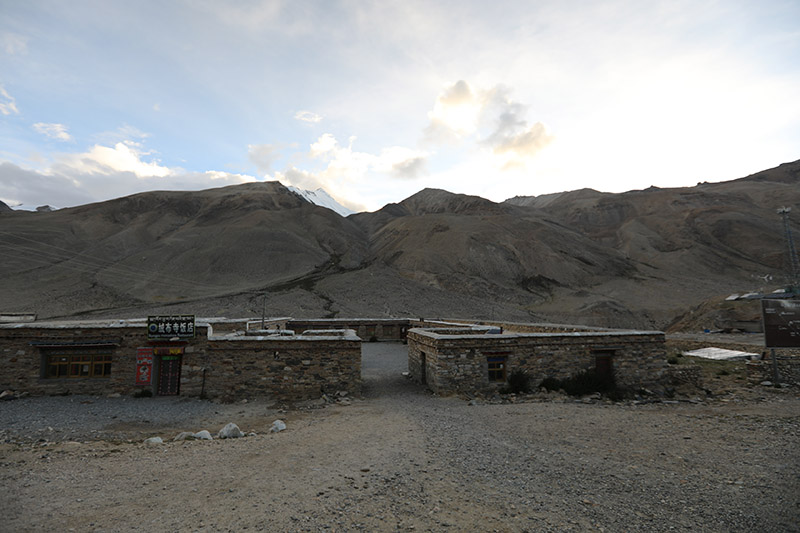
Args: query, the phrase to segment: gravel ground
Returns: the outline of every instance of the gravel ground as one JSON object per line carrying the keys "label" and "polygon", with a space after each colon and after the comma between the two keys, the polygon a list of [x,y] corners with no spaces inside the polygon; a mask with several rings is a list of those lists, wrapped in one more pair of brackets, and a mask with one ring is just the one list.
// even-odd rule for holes
{"label": "gravel ground", "polygon": [[[0,482],[7,489],[0,498],[4,531],[228,531],[233,530],[292,531],[799,531],[800,518],[800,451],[800,399],[789,391],[767,390],[755,399],[648,405],[585,403],[562,397],[526,403],[469,405],[463,398],[438,398],[403,378],[405,346],[381,343],[364,345],[365,398],[324,406],[314,403],[284,413],[260,402],[227,405],[173,398],[142,399],[75,397],[24,399],[0,404],[0,426],[5,444],[0,444]],[[147,446],[140,441],[157,434],[168,440],[180,430],[217,430],[230,420],[258,434],[244,439],[184,442]],[[275,417],[285,419],[289,429],[273,435],[266,432]]]}

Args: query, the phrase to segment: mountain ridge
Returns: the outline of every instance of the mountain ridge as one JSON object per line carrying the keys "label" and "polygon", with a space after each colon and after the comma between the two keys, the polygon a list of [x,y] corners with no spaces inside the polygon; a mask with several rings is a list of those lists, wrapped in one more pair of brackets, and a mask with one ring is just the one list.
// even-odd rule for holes
{"label": "mountain ridge", "polygon": [[235,316],[260,315],[265,300],[269,314],[298,316],[460,316],[567,322],[624,327],[664,327],[709,299],[757,288],[765,277],[782,278],[784,241],[775,203],[800,208],[800,161],[727,182],[670,189],[653,188],[616,194],[585,189],[535,197],[518,197],[501,202],[429,188],[372,213],[358,213],[343,217],[328,208],[318,206],[277,182],[258,182],[193,192],[156,191],[50,212],[0,211],[0,249],[6,258],[0,266],[3,312],[35,312],[44,317],[87,315],[128,316],[172,312]]}

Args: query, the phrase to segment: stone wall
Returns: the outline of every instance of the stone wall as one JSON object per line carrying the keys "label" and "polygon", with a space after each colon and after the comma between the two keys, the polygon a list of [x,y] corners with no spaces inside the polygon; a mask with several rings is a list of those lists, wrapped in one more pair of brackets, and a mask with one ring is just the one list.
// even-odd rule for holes
{"label": "stone wall", "polygon": [[444,393],[493,390],[502,387],[505,383],[490,383],[488,375],[488,357],[506,356],[506,376],[515,370],[526,371],[536,386],[547,377],[566,378],[585,370],[595,368],[597,351],[612,353],[612,365],[618,384],[627,387],[653,387],[663,382],[666,370],[666,352],[664,346],[664,334],[659,332],[610,331],[569,333],[489,334],[450,335],[435,329],[427,330],[419,328],[409,330],[409,372],[416,381],[425,383],[435,392]]}
{"label": "stone wall", "polygon": [[[785,355],[778,353],[776,357],[779,380],[779,384],[788,384],[793,386],[800,387],[800,357]],[[752,361],[747,361],[746,366],[749,380],[751,384],[758,384],[764,381],[769,381],[774,383],[774,368],[772,359]]]}
{"label": "stone wall", "polygon": [[[206,372],[206,390],[209,395],[231,399],[264,396],[284,401],[318,398],[323,394],[332,395],[341,390],[353,395],[361,394],[361,340],[351,333],[345,336],[323,336],[264,338],[245,337],[231,338],[210,338],[209,343],[209,360]],[[198,376],[194,375],[196,388]]]}
{"label": "stone wall", "polygon": [[306,330],[331,329],[352,329],[364,341],[404,341],[409,327],[409,319],[381,319],[359,318],[344,318],[340,319],[293,319],[288,321],[287,328],[299,334]]}

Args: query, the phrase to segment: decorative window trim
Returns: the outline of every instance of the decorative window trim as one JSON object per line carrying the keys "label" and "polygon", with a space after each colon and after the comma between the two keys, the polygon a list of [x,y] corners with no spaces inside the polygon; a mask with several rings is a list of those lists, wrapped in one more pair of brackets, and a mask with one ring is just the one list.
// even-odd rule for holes
{"label": "decorative window trim", "polygon": [[93,379],[110,377],[112,369],[113,354],[111,348],[104,346],[81,347],[62,346],[42,349],[42,377],[46,379]]}
{"label": "decorative window trim", "polygon": [[504,354],[487,354],[486,358],[487,362],[487,375],[489,383],[505,383],[507,380],[507,366],[508,356]]}

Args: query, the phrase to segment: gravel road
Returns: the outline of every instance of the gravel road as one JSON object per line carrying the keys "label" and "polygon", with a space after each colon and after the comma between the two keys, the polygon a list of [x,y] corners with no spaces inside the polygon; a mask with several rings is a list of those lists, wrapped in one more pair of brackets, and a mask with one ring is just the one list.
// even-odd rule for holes
{"label": "gravel road", "polygon": [[[5,444],[0,444],[0,481],[6,489],[0,499],[5,531],[241,531],[799,531],[800,518],[800,451],[800,399],[790,391],[768,390],[757,400],[647,405],[584,403],[561,397],[527,403],[469,405],[464,399],[437,397],[403,378],[405,346],[386,343],[364,344],[364,397],[345,404],[317,405],[282,412],[261,402],[227,405],[173,398],[142,399],[75,397],[26,399],[0,403],[0,426]],[[214,433],[230,420],[258,435],[242,439],[182,442],[151,446],[140,443],[147,436],[158,435],[168,440],[179,431],[209,429]],[[273,435],[266,432],[275,417],[285,420],[289,429]]]}

